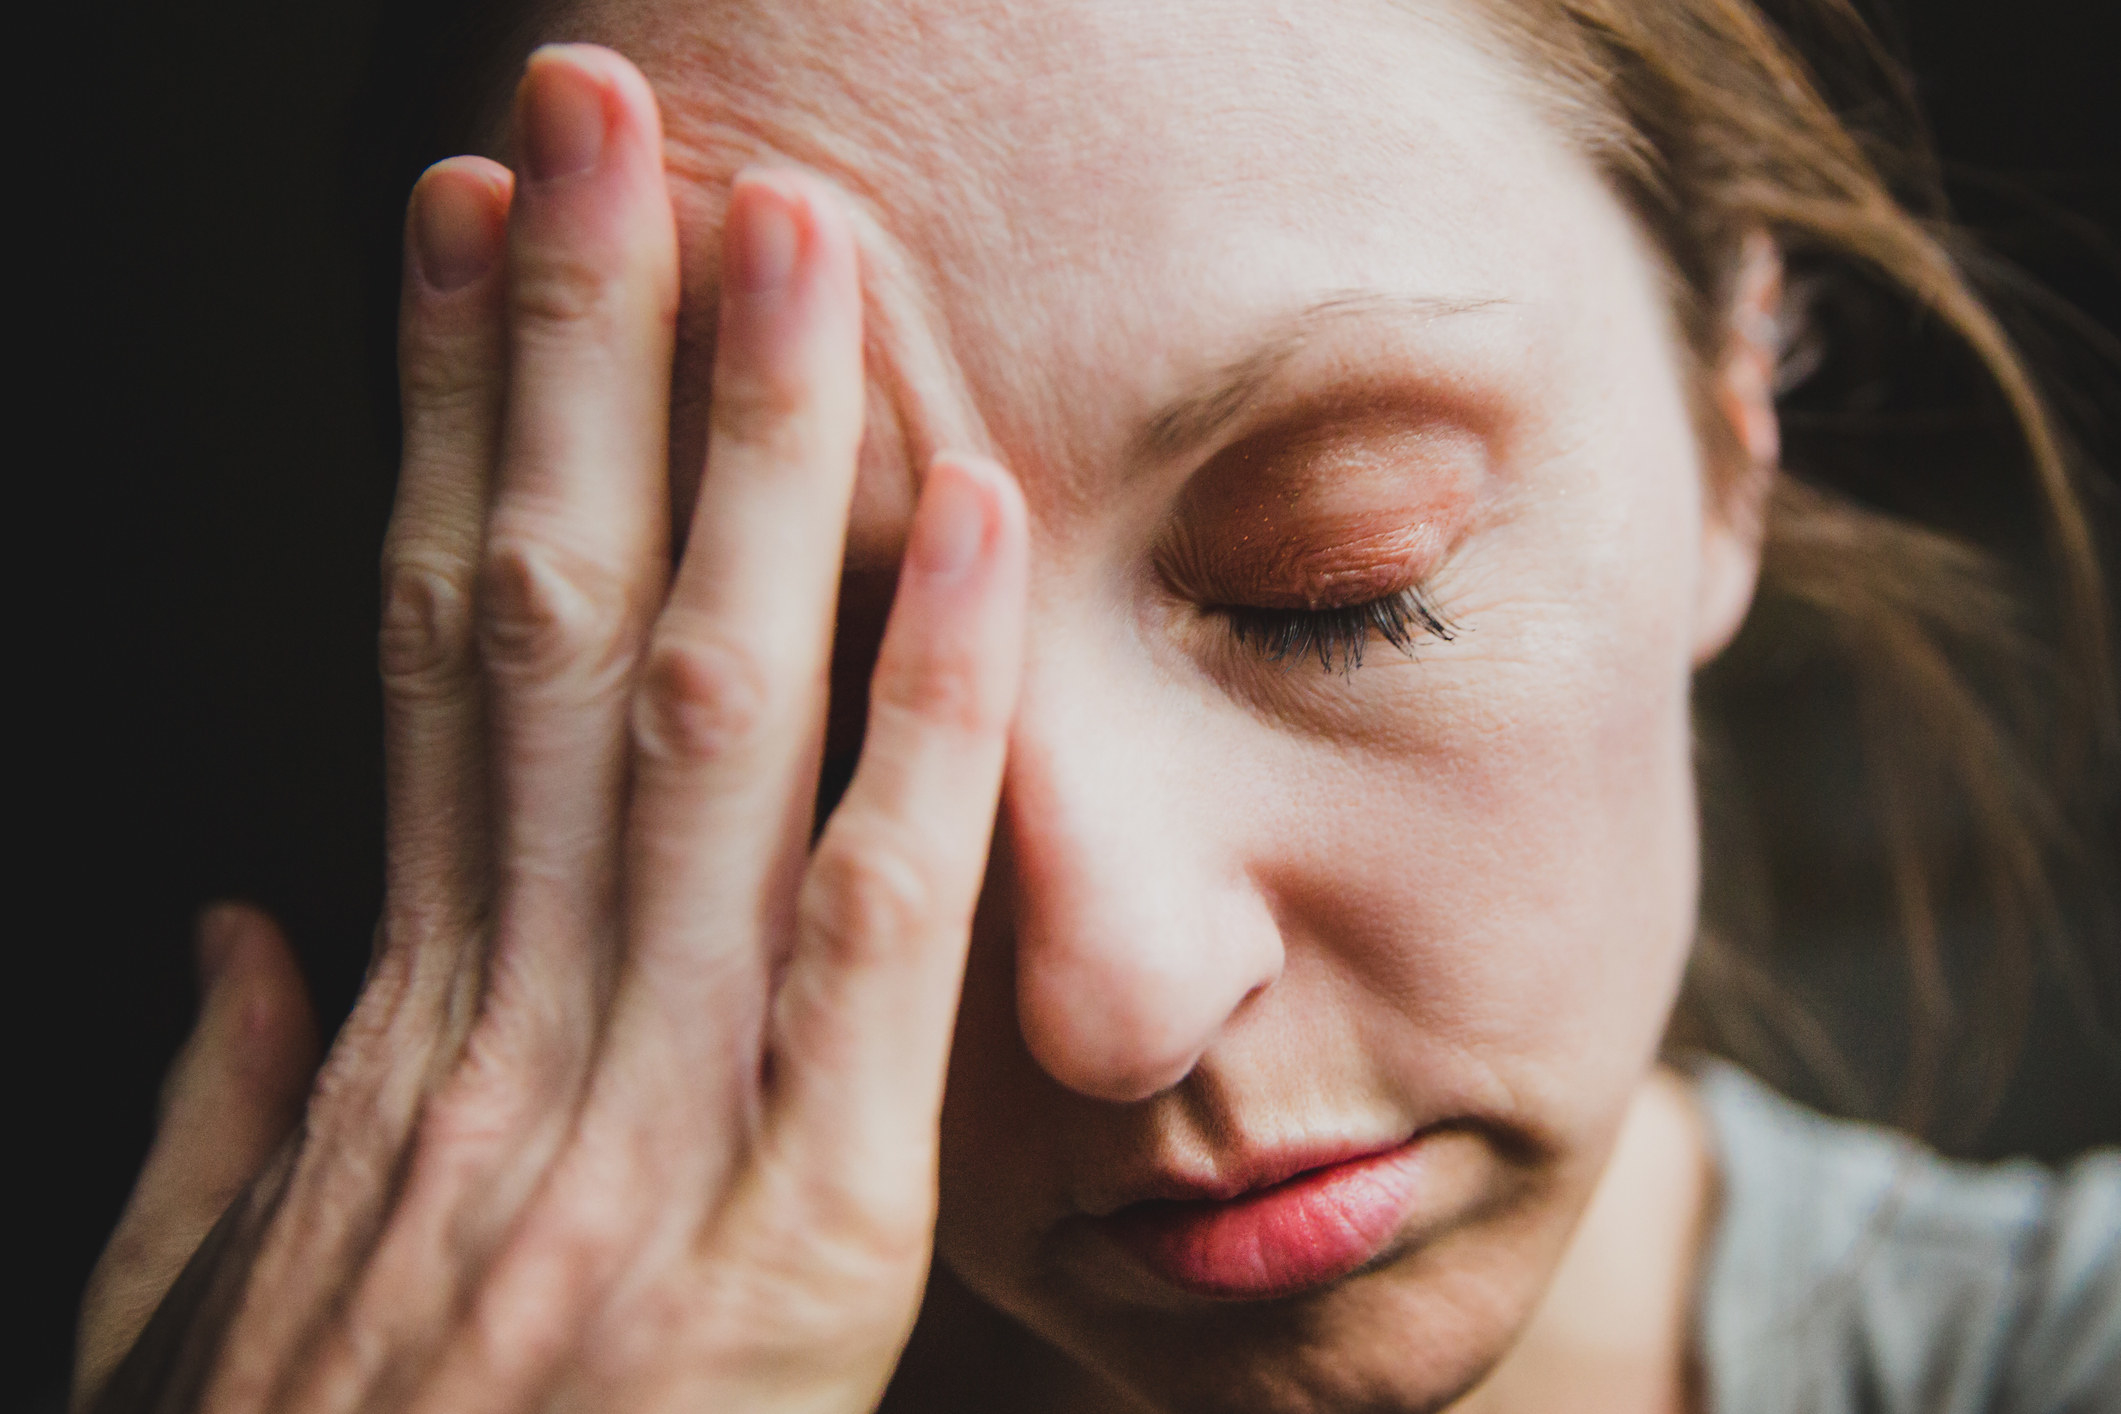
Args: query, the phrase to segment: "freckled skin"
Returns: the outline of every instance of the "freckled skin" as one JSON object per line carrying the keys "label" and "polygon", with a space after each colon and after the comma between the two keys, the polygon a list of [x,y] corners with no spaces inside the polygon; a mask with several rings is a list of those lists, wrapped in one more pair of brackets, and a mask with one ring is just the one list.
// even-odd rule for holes
{"label": "freckled skin", "polygon": [[[720,4],[590,0],[551,32],[610,44],[642,64],[664,102],[686,265],[674,456],[682,480],[700,459],[715,277],[710,258],[729,179],[745,162],[801,163],[838,182],[858,209],[870,319],[871,416],[851,534],[832,752],[858,731],[865,633],[901,547],[917,468],[942,445],[990,451],[1020,478],[1031,510],[1032,594],[1023,702],[962,1006],[945,1115],[939,1256],[977,1296],[1156,1408],[1428,1409],[1466,1389],[1508,1349],[1552,1272],[1655,1053],[1694,927],[1696,842],[1687,709],[1691,672],[1736,626],[1703,606],[1705,559],[1753,555],[1710,517],[1657,272],[1619,203],[1451,12],[1382,3]],[[1450,1139],[1389,1258],[1349,1281],[1258,1307],[1175,1299],[1076,1241],[1070,1219],[1118,1202],[1151,1170],[1213,1171],[1227,1153],[1341,1135],[1394,1136],[1441,1123]],[[1169,613],[1171,596],[1281,606],[1394,589],[1423,580],[1462,633],[1404,660],[1377,646],[1351,676],[1248,660],[1211,613]],[[1144,460],[1139,436],[1161,407],[1240,362],[1294,312],[1358,289],[1477,305],[1430,319],[1358,314],[1304,334],[1209,443]]]}

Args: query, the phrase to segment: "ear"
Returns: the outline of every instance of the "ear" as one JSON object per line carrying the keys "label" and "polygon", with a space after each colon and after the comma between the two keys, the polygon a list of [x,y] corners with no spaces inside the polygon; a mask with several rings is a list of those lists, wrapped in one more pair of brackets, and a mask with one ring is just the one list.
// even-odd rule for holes
{"label": "ear", "polygon": [[1781,348],[1782,261],[1778,247],[1765,232],[1755,230],[1742,241],[1733,295],[1726,313],[1721,358],[1710,380],[1714,406],[1729,428],[1730,436],[1710,439],[1734,465],[1713,467],[1704,521],[1701,571],[1697,597],[1694,660],[1697,667],[1715,657],[1737,632],[1751,604],[1760,567],[1768,498],[1778,472],[1780,441],[1773,389]]}

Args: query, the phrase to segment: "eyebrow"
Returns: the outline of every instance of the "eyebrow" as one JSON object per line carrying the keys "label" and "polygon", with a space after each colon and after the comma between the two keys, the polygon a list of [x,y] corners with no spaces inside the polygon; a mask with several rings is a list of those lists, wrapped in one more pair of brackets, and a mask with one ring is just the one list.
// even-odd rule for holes
{"label": "eyebrow", "polygon": [[1133,450],[1138,461],[1152,463],[1167,460],[1209,441],[1225,429],[1319,331],[1340,322],[1390,315],[1422,322],[1484,309],[1506,302],[1498,298],[1456,298],[1408,295],[1375,291],[1351,291],[1328,296],[1277,322],[1253,350],[1223,367],[1161,408],[1143,424]]}

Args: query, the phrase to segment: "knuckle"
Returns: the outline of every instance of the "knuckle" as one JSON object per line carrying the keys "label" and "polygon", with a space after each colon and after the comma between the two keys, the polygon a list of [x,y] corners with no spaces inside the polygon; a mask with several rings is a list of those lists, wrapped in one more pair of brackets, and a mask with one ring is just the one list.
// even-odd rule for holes
{"label": "knuckle", "polygon": [[930,727],[939,727],[970,736],[1000,732],[1004,724],[986,665],[970,653],[936,652],[904,658],[886,657],[878,666],[872,687],[872,713],[881,720],[900,715]]}
{"label": "knuckle", "polygon": [[451,695],[460,689],[469,666],[472,634],[469,603],[460,568],[414,552],[394,550],[386,556],[383,572],[384,590],[378,644],[380,668],[386,695],[400,701],[424,701]]}
{"label": "knuckle", "polygon": [[312,1082],[302,1127],[306,1143],[335,1153],[334,1166],[351,1172],[388,1166],[388,1156],[402,1148],[414,1118],[399,1099],[401,1062],[374,1060],[372,1053],[366,1064],[345,1060],[335,1053]]}
{"label": "knuckle", "polygon": [[793,461],[805,458],[811,438],[810,391],[800,380],[761,370],[733,370],[717,369],[709,415],[710,448],[716,443],[749,449],[779,459]]}
{"label": "knuckle", "polygon": [[497,401],[497,381],[492,352],[482,344],[463,337],[451,338],[430,334],[418,339],[408,338],[400,355],[400,386],[410,443],[435,424],[453,427],[462,422],[464,412],[489,413]]}
{"label": "knuckle", "polygon": [[481,576],[480,653],[487,670],[500,679],[548,680],[578,676],[603,677],[625,659],[632,613],[623,579],[616,574],[581,557],[566,555],[550,546],[514,537],[496,539],[488,548]]}
{"label": "knuckle", "polygon": [[498,1067],[460,1060],[458,1069],[444,1077],[423,1104],[417,1120],[417,1147],[430,1162],[447,1161],[439,1156],[483,1155],[518,1141],[534,1106],[531,1088]]}
{"label": "knuckle", "polygon": [[563,248],[526,251],[513,266],[510,285],[510,310],[518,336],[536,338],[541,330],[551,330],[573,340],[584,330],[617,324],[627,303],[628,284],[623,269],[588,252]]}
{"label": "knuckle", "polygon": [[609,1283],[613,1264],[602,1254],[561,1234],[521,1233],[512,1241],[510,1255],[518,1261],[498,1264],[484,1274],[466,1317],[467,1329],[491,1368],[514,1371],[553,1369],[570,1355],[584,1354],[585,1327],[592,1327],[596,1302]]}
{"label": "knuckle", "polygon": [[810,1260],[830,1265],[834,1286],[886,1286],[923,1267],[933,1240],[936,1205],[932,1168],[917,1182],[891,1182],[881,1176],[897,1172],[897,1165],[888,1162],[866,1166],[861,1170],[789,1165],[777,1154],[771,1179],[786,1193],[785,1209],[791,1216],[791,1225],[807,1242]]}
{"label": "knuckle", "polygon": [[524,1212],[518,1228],[524,1241],[543,1250],[562,1267],[574,1267],[579,1278],[588,1278],[637,1244],[641,1215],[626,1201],[641,1190],[620,1178],[594,1188],[580,1182],[568,1183],[559,1172]]}
{"label": "knuckle", "polygon": [[591,1063],[589,1033],[595,1022],[583,997],[572,988],[553,988],[550,975],[525,962],[505,938],[492,942],[476,1008],[461,1036],[435,1055],[436,1066],[429,1072],[427,1110],[436,1135],[469,1140],[514,1131],[520,1136],[536,1131],[554,1137],[580,1094]]}
{"label": "knuckle", "polygon": [[760,736],[770,719],[770,673],[757,652],[730,641],[692,639],[686,641],[666,640],[651,647],[635,696],[633,724],[636,747],[649,760],[672,766],[703,766],[742,755]]}
{"label": "knuckle", "polygon": [[731,1290],[713,1304],[765,1318],[747,1326],[768,1345],[789,1338],[795,1348],[829,1342],[836,1346],[896,1343],[904,1337],[898,1321],[916,1303],[933,1247],[935,1209],[932,1182],[895,1189],[882,1188],[857,1168],[819,1171],[815,1165],[767,1153],[755,1182],[772,1196],[771,1219],[736,1239],[736,1260],[722,1267]]}
{"label": "knuckle", "polygon": [[901,850],[879,838],[881,831],[868,831],[847,824],[845,816],[836,816],[826,831],[803,882],[797,913],[804,933],[844,962],[884,961],[900,956],[920,943],[933,912],[933,893],[926,875]]}

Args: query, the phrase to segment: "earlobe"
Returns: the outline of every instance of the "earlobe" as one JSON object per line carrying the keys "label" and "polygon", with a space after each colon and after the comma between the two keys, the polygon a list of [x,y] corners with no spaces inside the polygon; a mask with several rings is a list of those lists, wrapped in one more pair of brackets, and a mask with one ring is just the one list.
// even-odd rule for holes
{"label": "earlobe", "polygon": [[1705,511],[1702,565],[1698,589],[1694,659],[1697,667],[1715,657],[1736,633],[1750,607],[1759,570],[1769,495],[1779,471],[1780,437],[1774,398],[1776,372],[1781,350],[1782,261],[1776,244],[1764,231],[1755,231],[1744,238],[1726,321],[1722,355],[1712,377],[1715,408],[1731,430],[1723,455],[1732,464],[1713,468]]}
{"label": "earlobe", "polygon": [[[1736,635],[1750,609],[1758,578],[1765,513],[1764,498],[1749,500],[1749,525],[1734,524],[1726,514],[1713,514],[1705,529],[1701,573],[1698,585],[1693,665],[1699,669],[1717,656]],[[1764,484],[1772,480],[1772,475],[1761,478]]]}

